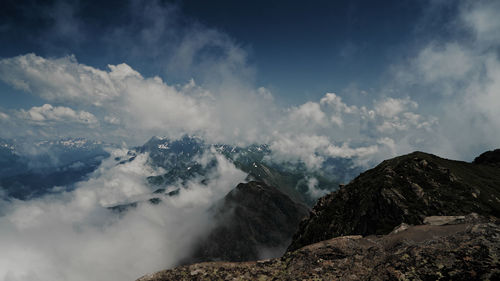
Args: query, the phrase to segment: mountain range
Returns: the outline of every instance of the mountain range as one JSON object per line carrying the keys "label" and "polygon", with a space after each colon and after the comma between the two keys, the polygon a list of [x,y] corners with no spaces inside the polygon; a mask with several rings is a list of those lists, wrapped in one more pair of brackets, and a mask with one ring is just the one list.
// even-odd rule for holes
{"label": "mountain range", "polygon": [[207,144],[200,138],[185,136],[176,140],[160,137],[153,137],[143,145],[132,149],[130,154],[133,155],[128,159],[120,159],[130,161],[136,153],[149,153],[150,165],[166,169],[166,173],[162,175],[149,177],[148,181],[153,185],[160,187],[172,184],[179,180],[186,181],[198,177],[202,180],[217,163],[213,162],[203,166],[200,162],[204,153],[214,151],[222,155],[229,160],[239,169],[248,174],[247,180],[259,181],[275,187],[295,201],[312,206],[318,198],[309,192],[308,180],[315,179],[315,188],[321,192],[327,193],[336,189],[341,182],[363,169],[353,164],[351,160],[339,158],[327,158],[321,168],[313,170],[309,169],[302,163],[283,162],[273,161],[272,152],[267,144],[255,144],[244,147],[234,146],[226,144]]}
{"label": "mountain range", "polygon": [[51,192],[57,192],[71,190],[74,183],[82,180],[99,166],[102,160],[110,156],[105,149],[106,145],[101,142],[94,141],[83,138],[66,138],[61,140],[47,141],[13,140],[6,140],[0,139],[0,188],[4,193],[5,197],[11,197],[24,200],[44,195]]}

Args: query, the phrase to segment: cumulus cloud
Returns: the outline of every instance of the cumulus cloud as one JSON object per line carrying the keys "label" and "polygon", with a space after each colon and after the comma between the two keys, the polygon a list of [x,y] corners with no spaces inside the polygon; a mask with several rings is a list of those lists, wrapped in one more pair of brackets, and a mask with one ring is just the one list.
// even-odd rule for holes
{"label": "cumulus cloud", "polygon": [[127,73],[131,75],[138,74],[133,72],[125,65],[117,66],[113,68],[114,72],[110,75],[104,71],[98,70],[94,68],[86,66],[80,66],[76,61],[75,56],[70,56],[57,59],[47,59],[31,54],[0,60],[0,79],[5,82],[19,89],[31,92],[49,101],[67,102],[76,104],[82,102],[86,104],[101,105],[104,101],[112,99],[119,95],[119,91],[115,86],[110,79],[112,76],[121,78]]}
{"label": "cumulus cloud", "polygon": [[[127,150],[114,150],[110,159],[106,160],[88,181],[78,183],[77,190],[57,195],[52,195],[28,201],[1,202],[0,231],[0,246],[2,250],[0,257],[0,280],[134,280],[142,275],[175,265],[183,257],[189,253],[190,246],[197,237],[210,229],[210,220],[206,211],[209,206],[221,198],[239,182],[244,180],[245,174],[238,170],[221,155],[204,156],[215,158],[218,163],[216,170],[209,176],[210,180],[207,186],[192,182],[175,197],[163,196],[161,204],[155,205],[144,202],[124,213],[117,214],[105,208],[116,204],[139,201],[145,201],[152,190],[145,183],[145,177],[162,172],[147,165],[147,155],[143,154],[138,155],[135,160],[119,165],[112,158],[125,155]],[[171,185],[169,189],[180,188]]]}
{"label": "cumulus cloud", "polygon": [[[484,150],[498,147],[500,123],[496,112],[500,105],[500,76],[498,70],[500,66],[498,51],[500,40],[500,34],[494,30],[500,25],[500,20],[490,15],[500,12],[500,7],[497,1],[457,1],[459,15],[452,19],[453,23],[448,23],[451,40],[436,39],[424,45],[413,58],[397,67],[391,87],[397,88],[399,92],[406,92],[409,96],[418,101],[422,108],[436,116],[435,124],[440,124],[431,132],[441,141],[432,145],[425,146],[424,149],[449,157],[469,160],[476,156]],[[418,116],[407,116],[413,120],[418,119]],[[389,124],[383,128],[397,128]],[[441,8],[438,4],[435,8]]]}
{"label": "cumulus cloud", "polygon": [[98,123],[97,118],[92,114],[88,112],[84,111],[75,111],[69,107],[59,106],[53,106],[49,104],[45,104],[40,107],[32,107],[29,111],[22,110],[18,113],[22,118],[41,124],[48,122],[73,122],[91,125],[94,125]]}
{"label": "cumulus cloud", "polygon": [[[0,60],[0,76],[3,81],[15,87],[22,83],[24,89],[49,101],[88,108],[98,115],[105,115],[102,120],[110,124],[122,124],[127,133],[118,137],[131,139],[135,136],[142,141],[149,135],[167,135],[177,137],[185,133],[202,134],[211,139],[245,139],[252,136],[256,132],[258,124],[266,115],[265,111],[270,107],[265,105],[270,96],[261,99],[265,89],[254,91],[244,88],[219,89],[216,94],[197,86],[192,79],[185,85],[171,86],[158,77],[145,78],[126,64],[108,66],[108,72],[78,63],[73,56],[56,59],[46,59],[33,54],[21,56]],[[29,110],[26,114],[33,120],[49,117],[38,113],[44,111],[63,112],[62,106],[50,109],[46,105]],[[88,122],[96,121],[87,111]],[[85,113],[80,111],[80,115]]]}
{"label": "cumulus cloud", "polygon": [[314,102],[308,102],[296,108],[292,108],[290,111],[289,116],[291,120],[296,122],[300,122],[304,125],[308,125],[308,123],[317,124],[322,125],[326,120],[326,116],[321,109],[319,104]]}

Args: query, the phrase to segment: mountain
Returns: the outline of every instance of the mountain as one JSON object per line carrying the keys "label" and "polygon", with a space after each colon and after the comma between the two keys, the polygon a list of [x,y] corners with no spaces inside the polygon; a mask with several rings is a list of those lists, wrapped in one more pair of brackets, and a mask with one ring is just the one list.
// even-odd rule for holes
{"label": "mountain", "polygon": [[416,152],[384,161],[376,167],[361,174],[347,185],[319,199],[307,218],[302,221],[287,252],[281,258],[252,262],[237,263],[213,262],[183,266],[141,277],[139,281],[184,280],[233,280],[238,279],[271,280],[467,280],[475,279],[486,280],[500,280],[500,219],[500,170],[495,161],[469,163],[445,159],[422,152]]}
{"label": "mountain", "polygon": [[6,176],[15,174],[24,169],[26,169],[26,164],[21,160],[19,155],[16,152],[16,147],[13,141],[10,140],[0,139],[0,178]]}
{"label": "mountain", "polygon": [[226,195],[221,202],[213,207],[214,219],[216,225],[209,234],[198,242],[190,258],[182,262],[185,264],[204,261],[246,261],[279,256],[283,254],[291,240],[292,234],[296,231],[300,221],[308,214],[309,209],[304,205],[295,202],[276,188],[261,182],[252,181],[247,183],[241,183]]}
{"label": "mountain", "polygon": [[500,167],[500,149],[495,149],[497,150],[488,151],[483,153],[479,156],[474,159],[473,163],[476,164],[490,165],[493,166]]}
{"label": "mountain", "polygon": [[311,212],[309,218],[301,223],[299,230],[295,235],[289,250],[296,250],[306,245],[339,236],[348,235],[357,235],[386,234],[399,224],[404,223],[415,225],[422,224],[425,217],[437,215],[464,215],[473,212],[486,216],[492,215],[500,218],[500,168],[488,165],[469,163],[445,159],[429,154],[421,152],[415,152],[410,154],[384,161],[376,167],[361,174],[346,186],[320,199]]}
{"label": "mountain", "polygon": [[84,179],[90,173],[98,167],[103,159],[109,156],[109,153],[104,150],[105,145],[103,143],[82,138],[66,138],[61,140],[43,141],[13,140],[0,140],[0,188],[6,196],[24,200],[34,197],[41,196],[49,192],[55,187],[64,187],[64,190],[71,189],[73,184]]}
{"label": "mountain", "polygon": [[[297,202],[312,206],[318,198],[310,192],[310,181],[314,180],[316,184],[315,188],[320,192],[327,193],[336,189],[339,183],[353,173],[361,169],[347,159],[340,159],[328,158],[320,169],[314,170],[307,169],[303,163],[288,163],[272,161],[272,152],[267,144],[255,144],[244,147],[235,146],[224,144],[208,144],[201,139],[196,137],[185,136],[175,140],[163,137],[153,137],[142,146],[134,148],[130,153],[149,153],[150,165],[167,170],[165,174],[148,178],[148,182],[159,189],[178,182],[183,184],[189,180],[198,179],[202,181],[207,174],[215,167],[216,162],[202,163],[207,160],[203,156],[208,152],[217,152],[232,162],[239,169],[248,173],[248,181],[259,181],[275,187]],[[125,158],[119,161],[127,161]]]}

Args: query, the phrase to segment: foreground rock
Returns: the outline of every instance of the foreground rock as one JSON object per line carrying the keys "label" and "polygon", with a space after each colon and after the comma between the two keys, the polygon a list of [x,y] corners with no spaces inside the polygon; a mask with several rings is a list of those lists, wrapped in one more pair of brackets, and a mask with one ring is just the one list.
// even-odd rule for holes
{"label": "foreground rock", "polygon": [[[475,214],[464,217],[462,223],[447,225],[430,225],[408,226],[385,236],[343,236],[306,246],[300,249],[286,254],[280,258],[262,261],[238,263],[217,262],[203,263],[179,267],[142,277],[137,281],[190,280],[439,280],[500,280],[500,225],[496,219],[479,218]],[[441,221],[450,220],[443,217]]]}
{"label": "foreground rock", "polygon": [[420,152],[415,152],[410,154],[384,161],[376,167],[363,173],[347,185],[335,192],[321,198],[311,212],[309,218],[301,223],[299,230],[295,235],[289,250],[295,250],[307,245],[335,237],[349,235],[359,235],[386,234],[402,223],[413,225],[423,224],[426,216],[459,216],[474,212],[484,216],[493,216],[500,217],[500,167],[481,164],[486,162],[491,163],[494,155],[490,153],[482,157],[479,163],[469,163],[444,159],[433,155]]}

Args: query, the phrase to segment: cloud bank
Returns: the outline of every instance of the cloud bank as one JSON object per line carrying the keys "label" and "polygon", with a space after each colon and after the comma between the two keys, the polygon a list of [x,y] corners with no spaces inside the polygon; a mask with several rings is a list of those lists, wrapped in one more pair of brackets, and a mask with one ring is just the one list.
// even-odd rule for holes
{"label": "cloud bank", "polygon": [[[95,133],[107,140],[136,142],[152,135],[164,135],[175,138],[185,134],[199,135],[211,142],[242,143],[246,144],[254,142],[269,143],[276,154],[303,160],[308,166],[313,167],[322,161],[321,155],[346,158],[371,156],[377,153],[384,138],[400,136],[409,132],[429,130],[435,122],[433,118],[425,117],[414,112],[418,104],[408,98],[384,98],[374,101],[372,108],[345,104],[341,97],[333,93],[328,93],[318,102],[311,101],[296,107],[278,109],[269,98],[268,92],[263,96],[263,88],[244,93],[245,89],[234,89],[240,92],[228,97],[225,92],[212,92],[199,86],[191,79],[186,85],[169,85],[158,77],[145,78],[127,64],[109,65],[106,71],[78,63],[74,57],[66,57],[58,59],[47,59],[31,54],[0,60],[0,76],[3,81],[14,86],[23,84],[22,89],[32,92],[53,103],[66,104],[86,109],[77,111],[68,107],[47,105],[19,111],[20,121],[28,120],[39,125],[41,131],[53,123],[71,121],[93,127]],[[360,143],[352,149],[350,144],[353,139]],[[70,126],[67,133],[72,133]],[[2,75],[8,71],[10,75]]]}
{"label": "cloud bank", "polygon": [[[210,229],[210,219],[206,210],[216,201],[222,198],[236,184],[243,181],[246,175],[237,169],[222,156],[212,154],[204,156],[207,158],[215,158],[218,163],[217,167],[209,177],[209,183],[206,187],[194,181],[187,183],[187,189],[182,188],[178,196],[172,197],[164,196],[160,204],[153,205],[146,202],[152,191],[145,181],[145,177],[162,172],[147,165],[148,154],[139,154],[135,160],[120,165],[112,158],[126,155],[127,150],[113,150],[111,158],[105,161],[89,180],[78,183],[77,190],[56,195],[51,195],[28,201],[0,201],[0,246],[2,250],[0,257],[0,280],[134,280],[142,275],[175,265],[179,260],[189,254],[190,247],[196,239]],[[136,201],[144,202],[124,213],[118,214],[105,207]],[[170,186],[172,190],[180,187]]]}

